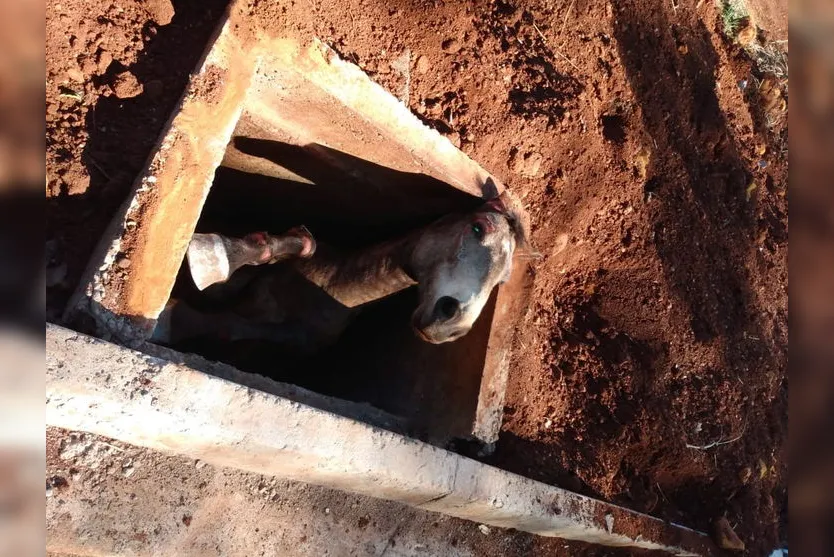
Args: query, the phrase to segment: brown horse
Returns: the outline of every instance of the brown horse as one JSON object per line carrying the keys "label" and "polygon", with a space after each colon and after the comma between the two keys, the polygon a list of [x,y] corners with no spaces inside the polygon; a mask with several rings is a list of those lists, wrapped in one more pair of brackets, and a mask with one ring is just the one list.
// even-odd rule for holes
{"label": "brown horse", "polygon": [[[448,215],[404,237],[353,252],[344,252],[317,244],[303,226],[280,236],[255,234],[236,240],[213,234],[195,234],[188,251],[189,268],[197,286],[216,299],[227,300],[223,311],[201,312],[173,300],[160,317],[153,340],[173,344],[189,338],[212,337],[229,340],[262,339],[309,351],[334,343],[364,304],[388,296],[416,284],[420,301],[412,316],[412,327],[418,336],[429,343],[443,343],[458,339],[470,330],[496,285],[509,279],[516,248],[527,248],[529,224],[506,193],[471,212]],[[251,266],[273,263],[262,269]]]}

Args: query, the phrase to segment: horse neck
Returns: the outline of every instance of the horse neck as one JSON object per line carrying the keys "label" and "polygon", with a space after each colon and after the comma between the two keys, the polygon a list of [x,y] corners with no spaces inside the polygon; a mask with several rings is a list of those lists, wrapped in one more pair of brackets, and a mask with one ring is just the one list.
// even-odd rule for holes
{"label": "horse neck", "polygon": [[411,255],[413,244],[413,237],[406,237],[401,239],[385,242],[352,252],[343,252],[321,245],[312,259],[297,261],[296,268],[300,273],[346,307],[356,307],[401,291],[418,283],[406,271]]}

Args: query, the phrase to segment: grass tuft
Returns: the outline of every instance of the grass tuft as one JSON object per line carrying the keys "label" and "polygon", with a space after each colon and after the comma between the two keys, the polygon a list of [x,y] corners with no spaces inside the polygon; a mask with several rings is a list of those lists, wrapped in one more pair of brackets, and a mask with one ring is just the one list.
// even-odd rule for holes
{"label": "grass tuft", "polygon": [[721,0],[721,14],[724,26],[724,32],[729,38],[734,38],[738,32],[749,18],[749,13],[743,0]]}

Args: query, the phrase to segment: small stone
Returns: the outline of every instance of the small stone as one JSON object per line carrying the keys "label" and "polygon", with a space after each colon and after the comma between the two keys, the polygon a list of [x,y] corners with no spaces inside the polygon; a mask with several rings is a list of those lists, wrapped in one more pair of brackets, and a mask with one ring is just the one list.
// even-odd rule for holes
{"label": "small stone", "polygon": [[117,265],[119,268],[126,269],[130,267],[131,265],[131,260],[126,257],[123,257],[117,261]]}
{"label": "small stone", "polygon": [[759,156],[761,156],[765,154],[767,150],[767,147],[765,143],[760,141],[755,146],[755,153]]}
{"label": "small stone", "polygon": [[449,54],[455,54],[459,52],[461,48],[460,42],[455,39],[447,39],[442,42],[441,47],[443,51]]}
{"label": "small stone", "polygon": [[716,543],[723,549],[734,551],[745,551],[745,545],[733,530],[725,516],[714,522],[714,533]]}
{"label": "small stone", "polygon": [[104,74],[107,70],[113,60],[112,54],[105,50],[99,50],[97,57],[97,69],[99,74]]}
{"label": "small stone", "polygon": [[132,98],[140,95],[143,91],[143,87],[134,74],[129,71],[124,71],[116,76],[111,87],[117,98],[124,99]]}
{"label": "small stone", "polygon": [[487,535],[490,533],[490,529],[487,525],[483,524],[477,525],[479,530],[482,534]]}
{"label": "small stone", "polygon": [[197,469],[201,469],[205,467],[206,465],[206,463],[205,462],[201,460],[197,460],[195,464],[195,466]]}
{"label": "small stone", "polygon": [[91,75],[95,73],[97,69],[96,63],[89,57],[85,57],[81,63],[81,68],[83,73],[87,75]]}
{"label": "small stone", "polygon": [[426,56],[420,55],[416,61],[415,66],[417,73],[422,74],[426,74],[429,70],[431,65],[429,61]]}
{"label": "small stone", "polygon": [[511,161],[511,168],[516,173],[529,178],[535,177],[539,175],[543,158],[538,152],[529,152],[521,156],[517,152]]}
{"label": "small stone", "polygon": [[80,83],[84,83],[84,75],[82,71],[78,68],[72,68],[66,72],[69,79],[75,82]]}
{"label": "small stone", "polygon": [[145,5],[153,20],[155,22],[160,25],[166,25],[171,22],[175,14],[175,10],[170,0],[146,0]]}
{"label": "small stone", "polygon": [[329,507],[326,507],[324,510],[325,514],[330,514],[331,510]]}

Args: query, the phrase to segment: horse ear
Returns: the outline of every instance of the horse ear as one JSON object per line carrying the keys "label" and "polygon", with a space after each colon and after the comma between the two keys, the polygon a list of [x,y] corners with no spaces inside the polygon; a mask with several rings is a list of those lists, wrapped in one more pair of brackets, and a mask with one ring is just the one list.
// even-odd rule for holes
{"label": "horse ear", "polygon": [[482,197],[486,199],[490,199],[497,198],[499,195],[498,188],[493,177],[489,176],[486,180],[482,187]]}
{"label": "horse ear", "polygon": [[516,241],[517,251],[520,255],[524,253],[537,254],[530,241],[531,233],[530,220],[529,216],[516,196],[506,188],[497,199],[501,204],[513,230]]}

